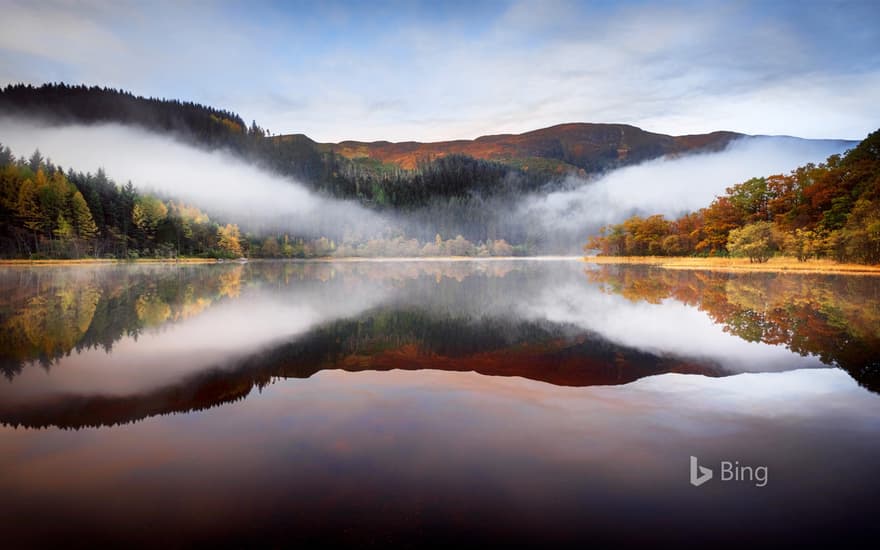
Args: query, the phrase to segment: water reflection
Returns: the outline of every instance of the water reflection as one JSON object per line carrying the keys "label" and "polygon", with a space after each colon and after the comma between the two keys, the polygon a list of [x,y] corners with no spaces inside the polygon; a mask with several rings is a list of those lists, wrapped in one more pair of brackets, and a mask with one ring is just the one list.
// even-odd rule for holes
{"label": "water reflection", "polygon": [[805,275],[741,274],[662,270],[636,266],[591,266],[576,262],[491,262],[331,263],[254,263],[246,265],[95,266],[84,268],[7,269],[0,271],[0,363],[9,383],[0,384],[0,421],[11,425],[79,427],[128,422],[156,414],[196,410],[239,399],[279,378],[307,378],[322,370],[372,371],[434,369],[528,378],[557,385],[579,386],[623,384],[660,373],[686,373],[712,376],[838,365],[871,390],[877,391],[877,351],[880,347],[880,280],[873,278]]}
{"label": "water reflection", "polygon": [[[146,546],[270,546],[343,544],[419,545],[479,541],[522,545],[671,542],[690,546],[733,541],[760,545],[805,542],[835,547],[878,534],[872,517],[877,485],[871,481],[880,447],[880,398],[859,387],[840,369],[814,369],[713,378],[672,374],[650,377],[625,386],[563,387],[518,378],[438,371],[359,372],[323,371],[306,380],[286,380],[268,386],[259,395],[198,414],[162,416],[119,428],[75,431],[0,428],[0,525],[12,546],[53,546],[68,539],[126,546],[134,540]],[[697,489],[687,483],[687,464],[690,453],[709,464],[725,459],[770,466],[769,486],[713,482]]]}
{"label": "water reflection", "polygon": [[[5,378],[0,383],[0,526],[10,547],[53,546],[73,540],[115,545],[182,546],[278,546],[340,543],[417,545],[470,542],[571,545],[660,542],[689,545],[798,543],[841,545],[851,538],[875,538],[876,458],[880,452],[880,406],[873,363],[877,354],[877,279],[823,276],[676,272],[564,262],[492,262],[436,263],[265,263],[195,266],[172,265],[0,270],[0,320]],[[709,465],[728,459],[770,467],[767,487],[713,481],[697,489],[686,481],[690,454]]]}
{"label": "water reflection", "polygon": [[[880,392],[880,278],[872,276],[830,275],[779,273],[728,273],[705,271],[659,269],[646,266],[614,266],[604,265],[585,270],[587,277],[608,293],[624,297],[632,304],[663,306],[673,302],[704,313],[716,325],[740,341],[783,347],[802,356],[816,358],[825,364],[841,367],[862,385],[875,392]],[[664,326],[658,307],[652,307],[654,326]],[[736,361],[745,355],[730,352],[731,360]],[[765,361],[754,366],[767,367]],[[682,324],[672,326],[682,329]]]}

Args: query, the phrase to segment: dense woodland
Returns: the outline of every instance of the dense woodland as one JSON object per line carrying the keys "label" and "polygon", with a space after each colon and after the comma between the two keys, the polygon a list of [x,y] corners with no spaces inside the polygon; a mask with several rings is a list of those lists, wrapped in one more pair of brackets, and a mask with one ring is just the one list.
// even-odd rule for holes
{"label": "dense woodland", "polygon": [[874,264],[880,263],[880,129],[844,155],[833,155],[820,165],[808,164],[784,175],[754,178],[727,189],[726,194],[715,199],[708,207],[673,220],[657,215],[648,217],[634,216],[619,224],[606,226],[584,246],[587,251],[597,250],[604,255],[638,256],[647,255],[683,256],[743,256],[754,262],[763,262],[775,254],[788,255],[803,261],[813,258],[830,258],[840,261]]}

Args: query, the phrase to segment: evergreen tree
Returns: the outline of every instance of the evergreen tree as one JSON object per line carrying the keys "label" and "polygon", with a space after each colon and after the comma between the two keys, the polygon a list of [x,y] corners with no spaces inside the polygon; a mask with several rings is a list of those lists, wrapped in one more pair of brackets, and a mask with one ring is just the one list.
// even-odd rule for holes
{"label": "evergreen tree", "polygon": [[97,235],[98,229],[86,202],[82,194],[76,190],[71,199],[71,209],[73,221],[76,231],[77,236],[82,239],[91,240]]}

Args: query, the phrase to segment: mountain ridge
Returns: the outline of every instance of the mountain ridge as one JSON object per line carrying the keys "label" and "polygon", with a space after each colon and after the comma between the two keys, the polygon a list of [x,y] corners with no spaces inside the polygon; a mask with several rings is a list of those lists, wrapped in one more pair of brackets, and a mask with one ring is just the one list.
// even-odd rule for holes
{"label": "mountain ridge", "polygon": [[[749,136],[736,132],[721,130],[708,133],[674,136],[648,131],[630,124],[615,123],[570,122],[532,130],[518,134],[508,133],[483,135],[471,140],[462,139],[425,142],[410,140],[400,142],[345,140],[337,142],[315,142],[319,149],[326,152],[330,151],[350,159],[367,158],[407,169],[416,169],[420,163],[448,155],[459,154],[479,159],[498,162],[527,170],[536,160],[541,169],[558,172],[570,170],[589,173],[601,171],[616,163],[633,164],[661,156],[720,150],[736,139]],[[271,138],[282,141],[307,137],[303,134],[288,134]]]}
{"label": "mountain ridge", "polygon": [[[618,123],[566,122],[517,134],[511,133],[489,134],[475,138],[425,142],[410,140],[400,142],[347,140],[336,142],[319,142],[302,133],[269,135],[254,121],[249,127],[240,115],[228,110],[175,99],[148,98],[112,88],[57,83],[38,86],[11,83],[0,90],[0,113],[12,115],[45,116],[67,123],[97,123],[114,122],[137,125],[156,132],[173,134],[210,148],[225,147],[245,156],[262,160],[283,174],[303,178],[308,181],[326,180],[339,169],[321,156],[334,155],[348,161],[366,161],[380,165],[376,177],[381,177],[381,170],[391,168],[413,170],[442,157],[462,155],[550,178],[572,173],[585,176],[666,156],[721,150],[737,138],[757,137],[724,129],[702,134],[670,135],[649,131],[630,124]],[[361,172],[369,167],[361,165],[356,169]]]}

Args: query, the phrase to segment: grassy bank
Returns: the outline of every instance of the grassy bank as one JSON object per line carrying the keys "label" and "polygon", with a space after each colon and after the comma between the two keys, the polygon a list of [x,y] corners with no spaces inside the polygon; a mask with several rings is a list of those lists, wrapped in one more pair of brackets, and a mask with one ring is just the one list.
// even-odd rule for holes
{"label": "grassy bank", "polygon": [[628,264],[651,265],[669,269],[684,269],[726,271],[748,271],[781,272],[880,275],[880,266],[836,262],[832,260],[816,259],[801,262],[794,258],[784,257],[772,258],[764,263],[752,263],[746,258],[723,258],[639,256],[587,256],[584,260],[591,263],[606,264]]}

